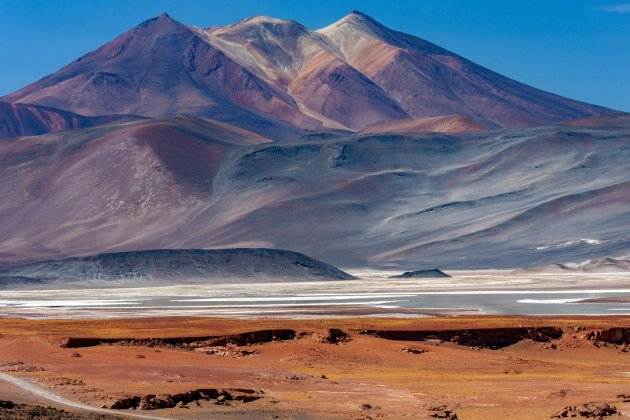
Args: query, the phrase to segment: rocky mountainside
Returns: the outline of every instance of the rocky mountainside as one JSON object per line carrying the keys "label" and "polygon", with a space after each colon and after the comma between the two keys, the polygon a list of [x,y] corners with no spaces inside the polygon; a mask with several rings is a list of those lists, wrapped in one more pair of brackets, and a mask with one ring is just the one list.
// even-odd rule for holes
{"label": "rocky mountainside", "polygon": [[[311,30],[296,22],[258,16],[224,27],[202,29],[185,25],[164,14],[145,22],[54,73],[5,97],[7,102],[45,105],[89,116],[112,114],[132,114],[147,117],[167,117],[184,113],[224,121],[275,139],[289,139],[313,131],[358,131],[377,124],[383,127],[400,128],[394,121],[453,115],[471,121],[475,132],[478,128],[519,127],[538,125],[610,113],[608,109],[571,100],[527,86],[502,76],[427,41],[388,28],[360,12],[353,12],[321,30]],[[414,126],[407,123],[402,127],[407,133]]]}

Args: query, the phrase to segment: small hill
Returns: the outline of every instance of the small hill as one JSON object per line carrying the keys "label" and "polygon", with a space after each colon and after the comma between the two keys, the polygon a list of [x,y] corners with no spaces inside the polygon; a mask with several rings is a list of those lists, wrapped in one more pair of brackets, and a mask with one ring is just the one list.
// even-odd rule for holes
{"label": "small hill", "polygon": [[389,278],[395,279],[396,278],[447,278],[451,277],[451,276],[438,269],[426,269],[428,270],[408,271],[403,273],[399,275],[390,276]]}
{"label": "small hill", "polygon": [[210,250],[196,249],[170,249],[109,253],[96,255],[30,263],[0,270],[0,286],[33,285],[57,286],[64,285],[91,286],[95,287],[112,285],[139,286],[196,283],[217,283],[232,282],[249,283],[269,281],[294,281],[347,280],[355,277],[332,266],[299,253],[285,250],[258,248],[235,248]]}

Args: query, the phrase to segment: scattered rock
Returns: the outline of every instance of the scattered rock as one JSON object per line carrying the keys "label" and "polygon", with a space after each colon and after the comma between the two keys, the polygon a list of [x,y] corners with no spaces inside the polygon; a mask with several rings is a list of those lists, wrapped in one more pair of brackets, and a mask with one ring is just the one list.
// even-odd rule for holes
{"label": "scattered rock", "polygon": [[82,386],[86,385],[84,381],[80,380],[62,377],[58,378],[52,378],[51,380],[54,386]]}
{"label": "scattered rock", "polygon": [[35,372],[46,371],[46,368],[31,365],[27,365],[21,361],[11,361],[0,364],[0,371],[9,372]]}
{"label": "scattered rock", "polygon": [[617,395],[617,397],[621,402],[630,402],[630,394],[621,394]]}
{"label": "scattered rock", "polygon": [[142,355],[143,354],[139,354],[135,356],[135,358],[140,359],[146,359],[146,356]]}
{"label": "scattered rock", "polygon": [[260,353],[256,350],[240,349],[233,345],[228,345],[224,347],[199,347],[195,349],[195,351],[202,352],[211,355],[223,357],[232,357],[236,358],[252,356]]}
{"label": "scattered rock", "polygon": [[110,415],[89,413],[74,413],[48,406],[48,407],[24,404],[18,404],[11,401],[0,401],[0,419],[33,420],[116,420],[120,417]]}
{"label": "scattered rock", "polygon": [[80,353],[75,352],[71,354],[71,357],[76,358],[78,358],[82,357]]}
{"label": "scattered rock", "polygon": [[414,354],[422,354],[427,352],[426,350],[414,348],[404,348],[400,351],[403,352]]}
{"label": "scattered rock", "polygon": [[453,420],[459,420],[455,412],[446,406],[436,406],[438,407],[433,407],[428,410],[431,412],[430,417],[442,419]]}
{"label": "scattered rock", "polygon": [[372,408],[373,407],[369,404],[365,403],[366,404],[362,404],[361,407],[364,410],[371,410]]}
{"label": "scattered rock", "polygon": [[552,415],[551,418],[575,418],[579,417],[586,418],[601,419],[604,417],[612,416],[618,413],[617,408],[605,402],[591,402],[577,406],[567,406]]}

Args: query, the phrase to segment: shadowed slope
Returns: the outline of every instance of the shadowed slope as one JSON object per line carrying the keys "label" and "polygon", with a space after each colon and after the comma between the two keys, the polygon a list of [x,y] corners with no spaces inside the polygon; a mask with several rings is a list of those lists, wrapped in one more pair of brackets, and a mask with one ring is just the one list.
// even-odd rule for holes
{"label": "shadowed slope", "polygon": [[143,238],[153,237],[162,231],[173,232],[212,195],[214,177],[227,153],[235,149],[270,141],[256,134],[222,123],[182,117],[168,120],[154,120],[105,126],[35,137],[25,137],[0,144],[0,173],[4,179],[13,179],[0,185],[0,195],[7,198],[0,207],[2,250],[23,259],[56,254],[61,247],[80,254],[85,250],[104,250]]}

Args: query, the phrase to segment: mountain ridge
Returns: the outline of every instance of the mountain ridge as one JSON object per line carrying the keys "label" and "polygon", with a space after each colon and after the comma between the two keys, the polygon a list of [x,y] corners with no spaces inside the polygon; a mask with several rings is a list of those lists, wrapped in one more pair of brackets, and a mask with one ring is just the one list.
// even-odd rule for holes
{"label": "mountain ridge", "polygon": [[187,26],[164,14],[146,21],[50,75],[2,98],[9,102],[38,104],[87,115],[132,113],[144,117],[166,117],[184,113],[238,124],[251,131],[281,139],[295,138],[309,132],[360,131],[369,126],[405,119],[458,115],[488,128],[533,126],[608,114],[613,110],[568,99],[530,87],[500,75],[423,39],[388,28],[363,13],[355,11],[322,29],[312,30],[297,22],[264,16],[251,17],[227,26],[202,28]]}

